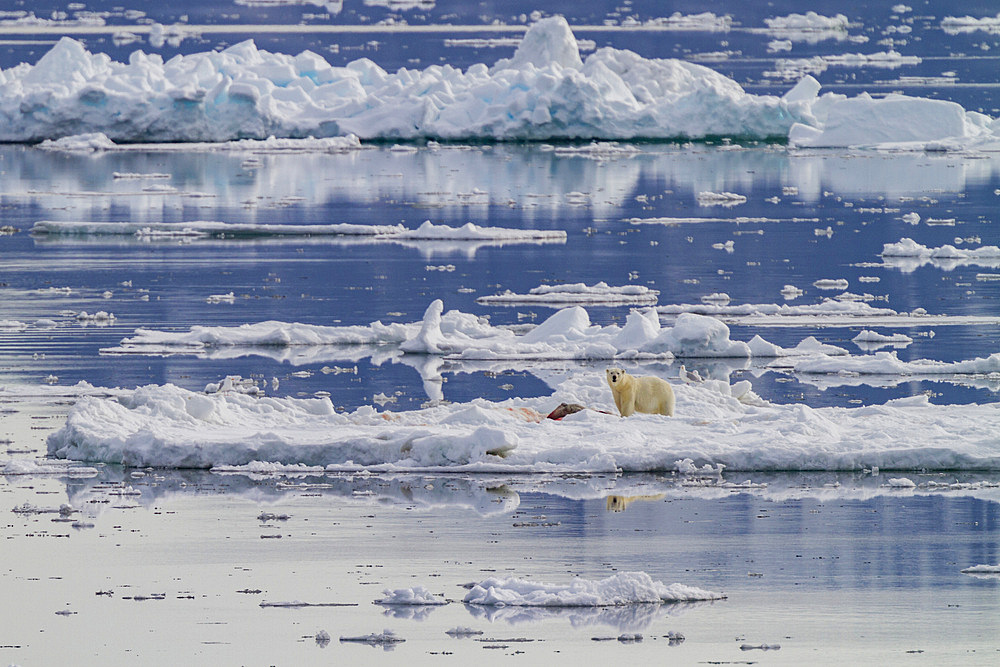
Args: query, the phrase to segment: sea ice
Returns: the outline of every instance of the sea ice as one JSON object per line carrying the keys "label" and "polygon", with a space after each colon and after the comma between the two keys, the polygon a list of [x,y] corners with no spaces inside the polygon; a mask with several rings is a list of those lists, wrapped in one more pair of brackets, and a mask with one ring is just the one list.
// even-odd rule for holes
{"label": "sea ice", "polygon": [[417,586],[412,588],[398,589],[392,590],[388,589],[384,589],[382,598],[375,600],[375,604],[388,605],[444,605],[448,604],[448,600],[433,594],[426,588],[422,586]]}
{"label": "sea ice", "polygon": [[592,607],[722,600],[727,597],[723,594],[677,583],[668,586],[653,580],[646,572],[623,572],[601,580],[574,579],[570,585],[549,584],[517,578],[490,578],[474,585],[464,599],[465,604],[489,606],[571,607]]}
{"label": "sea ice", "polygon": [[[119,142],[184,141],[226,142],[240,137],[325,138],[354,135],[363,139],[412,139],[427,138],[524,140],[742,137],[787,139],[795,146],[887,146],[946,150],[998,144],[995,120],[952,102],[892,94],[878,100],[865,93],[852,97],[830,93],[819,96],[820,84],[807,74],[784,97],[748,94],[738,83],[711,69],[678,59],[653,59],[625,50],[603,47],[584,59],[567,20],[557,16],[534,22],[511,58],[462,70],[446,64],[388,72],[366,58],[336,68],[311,50],[294,55],[266,52],[248,40],[219,51],[179,55],[165,61],[160,55],[134,51],[125,62],[115,62],[106,54],[88,52],[82,43],[65,36],[34,64],[22,64],[0,72],[0,140],[11,142],[55,141],[45,147],[60,150],[110,150]],[[787,40],[845,34],[842,16],[824,17],[812,13],[769,19],[769,31]],[[805,67],[837,65],[898,66],[914,58],[889,52],[824,58]],[[188,32],[177,26],[153,28],[152,39],[182,39]]]}
{"label": "sea ice", "polygon": [[981,564],[973,566],[961,570],[962,573],[973,574],[1000,575],[1000,565],[994,565]]}
{"label": "sea ice", "polygon": [[508,290],[501,294],[478,297],[476,301],[482,304],[515,305],[527,304],[543,306],[561,307],[567,304],[614,304],[655,305],[659,292],[642,285],[610,286],[603,281],[589,286],[583,283],[542,285],[531,289],[527,294],[517,294]]}
{"label": "sea ice", "polygon": [[[779,470],[1000,470],[995,434],[1000,428],[1000,411],[996,404],[935,406],[923,395],[860,408],[813,408],[800,404],[746,403],[735,396],[745,390],[718,380],[672,385],[677,399],[676,417],[641,415],[623,419],[609,413],[615,408],[602,373],[574,373],[557,385],[552,396],[494,402],[480,400],[384,414],[367,405],[347,414],[336,413],[329,399],[262,398],[236,393],[201,394],[170,385],[149,385],[113,398],[82,397],[70,411],[65,425],[48,437],[48,453],[52,457],[139,467],[198,468],[245,465],[254,461],[370,471],[541,472],[674,471],[687,458],[697,467],[725,465],[726,470],[764,471]],[[559,402],[578,403],[594,409],[574,413],[557,422],[543,418]]]}

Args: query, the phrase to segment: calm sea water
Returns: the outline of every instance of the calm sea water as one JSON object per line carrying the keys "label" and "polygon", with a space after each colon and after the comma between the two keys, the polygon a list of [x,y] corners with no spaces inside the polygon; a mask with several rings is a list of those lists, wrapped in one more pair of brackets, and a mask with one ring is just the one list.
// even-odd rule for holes
{"label": "calm sea water", "polygon": [[[639,284],[660,290],[660,303],[699,303],[704,295],[726,292],[734,303],[786,303],[779,291],[789,283],[807,292],[791,304],[814,303],[841,292],[814,288],[817,279],[847,279],[851,293],[871,295],[870,305],[948,315],[995,315],[1000,282],[987,279],[996,267],[884,264],[879,256],[883,244],[909,236],[930,247],[955,242],[973,247],[994,240],[998,160],[992,157],[909,154],[797,154],[782,147],[640,145],[636,155],[608,160],[562,155],[537,145],[426,148],[403,154],[383,146],[343,155],[263,155],[259,165],[246,166],[243,154],[154,152],[68,156],[15,145],[1,149],[3,221],[19,231],[0,237],[3,258],[0,318],[25,322],[51,318],[56,325],[0,332],[0,345],[12,362],[3,373],[9,379],[121,386],[173,382],[196,390],[228,374],[279,380],[278,396],[330,391],[336,405],[352,409],[379,393],[400,395],[392,410],[426,401],[419,373],[406,362],[372,350],[226,350],[209,359],[102,356],[138,327],[184,331],[192,325],[234,325],[269,320],[327,325],[419,320],[431,300],[441,297],[447,308],[488,316],[495,325],[539,324],[553,308],[481,306],[474,299],[508,290],[520,293],[550,282]],[[462,224],[567,230],[565,244],[387,243],[346,237],[178,242],[141,241],[128,237],[43,237],[28,233],[37,220],[156,221],[214,220],[289,224]],[[846,405],[932,390],[943,401],[994,402],[996,388],[986,381],[906,382],[882,378],[847,388],[829,378],[801,377],[757,369],[749,374],[760,394],[772,400]],[[445,398],[451,401],[549,393],[541,377],[553,364],[514,363],[494,368],[457,365],[446,370]],[[997,350],[997,327],[939,326],[905,330],[915,343],[897,353],[904,359],[928,358],[948,361],[987,356]],[[851,340],[862,327],[847,328],[761,328],[732,326],[732,337],[748,341],[756,332],[775,343],[792,346],[807,335],[863,353]],[[742,193],[748,202],[731,208],[698,205],[696,194],[703,191]],[[103,310],[117,316],[112,326],[80,326],[71,313]],[[594,323],[623,322],[628,307],[589,309]],[[706,366],[690,359],[686,365],[719,374],[743,371],[743,364]],[[115,173],[163,174],[169,179],[115,179]],[[358,365],[358,373],[331,375],[321,369]],[[207,297],[232,292],[234,303],[208,303]],[[916,226],[901,219],[911,211],[922,219]],[[694,222],[649,223],[662,218],[699,220]],[[732,240],[732,252],[716,247]]]}

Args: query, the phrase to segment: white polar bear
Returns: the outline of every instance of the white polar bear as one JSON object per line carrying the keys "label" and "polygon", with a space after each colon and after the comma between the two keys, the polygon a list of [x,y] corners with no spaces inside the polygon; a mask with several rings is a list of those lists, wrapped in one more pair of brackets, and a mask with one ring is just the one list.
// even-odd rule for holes
{"label": "white polar bear", "polygon": [[650,376],[633,376],[619,368],[609,368],[606,372],[608,383],[612,391],[615,403],[622,417],[628,417],[636,412],[674,416],[675,397],[671,385],[663,379]]}

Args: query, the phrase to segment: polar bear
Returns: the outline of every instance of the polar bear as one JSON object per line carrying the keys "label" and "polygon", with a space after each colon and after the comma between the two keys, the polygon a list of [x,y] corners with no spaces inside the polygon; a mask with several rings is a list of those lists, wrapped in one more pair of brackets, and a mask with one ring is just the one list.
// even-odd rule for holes
{"label": "polar bear", "polygon": [[608,368],[606,372],[607,381],[612,391],[615,403],[622,417],[626,417],[638,412],[673,416],[675,403],[674,393],[669,383],[662,379],[650,376],[633,376],[619,368]]}

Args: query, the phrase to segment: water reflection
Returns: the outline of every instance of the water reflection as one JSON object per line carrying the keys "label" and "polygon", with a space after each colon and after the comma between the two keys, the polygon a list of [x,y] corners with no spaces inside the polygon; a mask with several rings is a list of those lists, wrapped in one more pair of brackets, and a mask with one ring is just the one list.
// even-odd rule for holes
{"label": "water reflection", "polygon": [[[1000,156],[903,153],[798,152],[779,147],[742,148],[648,144],[616,160],[589,159],[588,154],[555,151],[536,146],[442,146],[403,153],[373,147],[345,153],[260,154],[249,169],[244,151],[141,152],[134,150],[88,154],[63,154],[23,147],[0,147],[6,177],[0,182],[0,195],[9,202],[33,207],[41,217],[56,219],[159,221],[199,219],[224,212],[228,220],[273,221],[288,218],[288,213],[335,202],[404,204],[424,212],[427,218],[475,219],[498,207],[517,208],[528,222],[554,220],[561,210],[574,207],[588,210],[595,218],[616,218],[637,194],[657,195],[668,190],[692,204],[699,192],[748,192],[782,186],[797,201],[815,203],[828,194],[893,198],[951,195],[990,181],[1000,170]],[[123,174],[156,174],[157,181],[119,177]]]}

